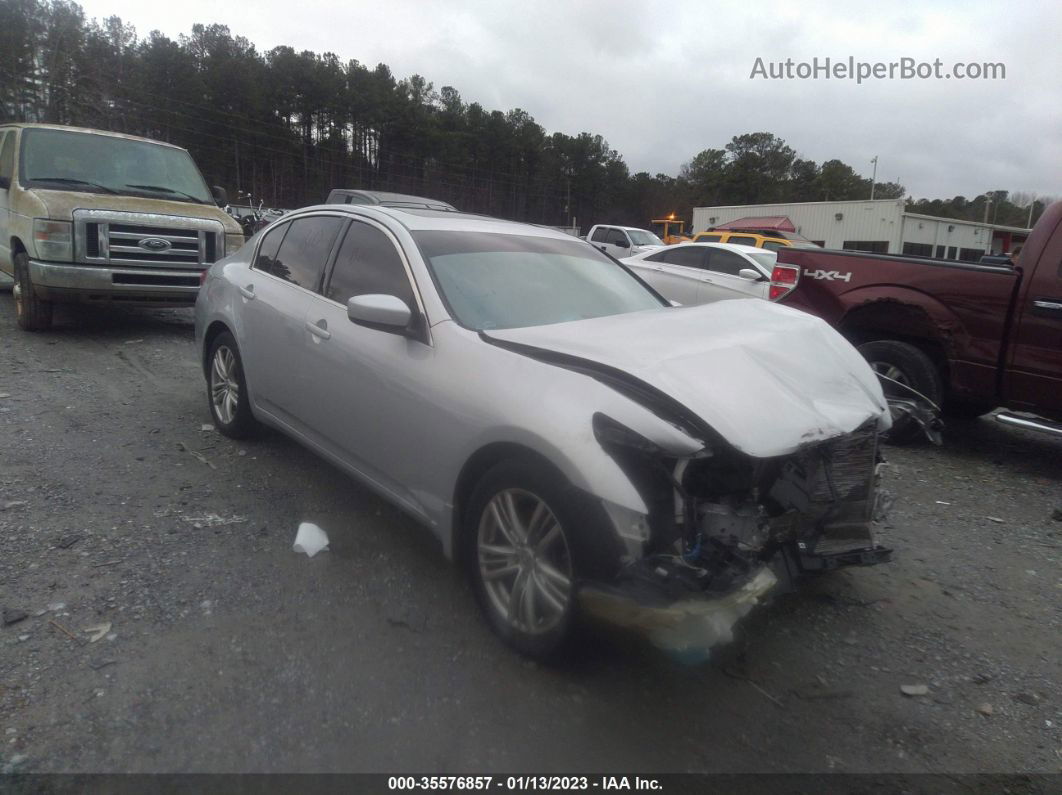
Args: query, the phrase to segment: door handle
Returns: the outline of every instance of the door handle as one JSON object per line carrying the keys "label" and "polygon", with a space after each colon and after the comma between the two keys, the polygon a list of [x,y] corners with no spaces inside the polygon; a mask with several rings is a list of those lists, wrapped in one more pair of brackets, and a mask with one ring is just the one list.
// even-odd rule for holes
{"label": "door handle", "polygon": [[327,325],[326,320],[322,319],[315,323],[307,321],[305,325],[308,331],[315,336],[323,340],[329,340],[332,334],[327,329]]}
{"label": "door handle", "polygon": [[1062,299],[1037,299],[1033,301],[1034,311],[1038,309],[1040,314],[1044,313],[1048,313],[1052,314],[1057,313],[1062,314]]}
{"label": "door handle", "polygon": [[254,300],[255,296],[253,283],[248,285],[245,287],[238,287],[239,291],[244,298],[248,300]]}

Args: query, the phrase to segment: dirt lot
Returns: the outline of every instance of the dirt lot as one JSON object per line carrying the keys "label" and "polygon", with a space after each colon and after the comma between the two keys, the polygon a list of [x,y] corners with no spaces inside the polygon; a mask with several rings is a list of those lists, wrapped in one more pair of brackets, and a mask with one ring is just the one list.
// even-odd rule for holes
{"label": "dirt lot", "polygon": [[[9,293],[0,303],[0,605],[18,622],[0,628],[0,769],[11,771],[125,771],[628,772],[700,771],[997,772],[1062,770],[1062,566],[1062,520],[1062,441],[1019,432],[985,419],[949,428],[944,448],[891,449],[889,483],[897,502],[883,539],[896,549],[895,563],[824,578],[800,594],[780,598],[746,622],[739,640],[706,664],[687,668],[642,645],[598,631],[588,634],[581,657],[562,669],[541,668],[506,651],[481,622],[469,591],[427,532],[311,454],[277,434],[238,444],[202,427],[209,419],[188,311],[63,312],[51,333],[30,336],[16,330]],[[300,520],[317,522],[331,535],[331,551],[309,559],[290,550]],[[901,685],[926,685],[927,695],[904,696]],[[109,623],[96,643],[83,630]]]}

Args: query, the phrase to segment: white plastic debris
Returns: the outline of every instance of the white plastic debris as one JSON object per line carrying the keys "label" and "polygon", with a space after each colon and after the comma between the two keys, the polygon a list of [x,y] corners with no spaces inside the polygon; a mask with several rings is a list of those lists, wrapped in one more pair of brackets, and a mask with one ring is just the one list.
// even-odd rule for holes
{"label": "white plastic debris", "polygon": [[315,524],[304,522],[299,525],[293,548],[294,552],[302,552],[311,558],[319,552],[328,548],[329,540],[325,532]]}
{"label": "white plastic debris", "polygon": [[83,631],[89,635],[89,643],[95,643],[105,636],[111,631],[112,625],[110,622],[105,622],[98,625],[91,626],[83,628]]}

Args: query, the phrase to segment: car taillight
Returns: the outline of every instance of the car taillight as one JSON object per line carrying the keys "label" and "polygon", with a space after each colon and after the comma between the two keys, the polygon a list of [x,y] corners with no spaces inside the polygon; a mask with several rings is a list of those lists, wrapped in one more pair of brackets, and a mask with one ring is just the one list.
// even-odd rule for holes
{"label": "car taillight", "polygon": [[800,272],[799,267],[776,264],[773,268],[769,292],[769,300],[776,301],[787,295],[795,289],[799,281]]}

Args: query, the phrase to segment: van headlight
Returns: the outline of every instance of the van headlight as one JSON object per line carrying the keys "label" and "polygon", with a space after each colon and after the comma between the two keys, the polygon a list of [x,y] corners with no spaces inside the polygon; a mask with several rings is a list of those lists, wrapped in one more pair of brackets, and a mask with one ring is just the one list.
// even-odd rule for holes
{"label": "van headlight", "polygon": [[73,260],[72,229],[71,222],[36,218],[33,223],[33,237],[37,256],[41,259],[45,260],[69,262]]}
{"label": "van headlight", "polygon": [[235,253],[246,243],[244,235],[241,233],[235,233],[225,232],[225,257]]}

